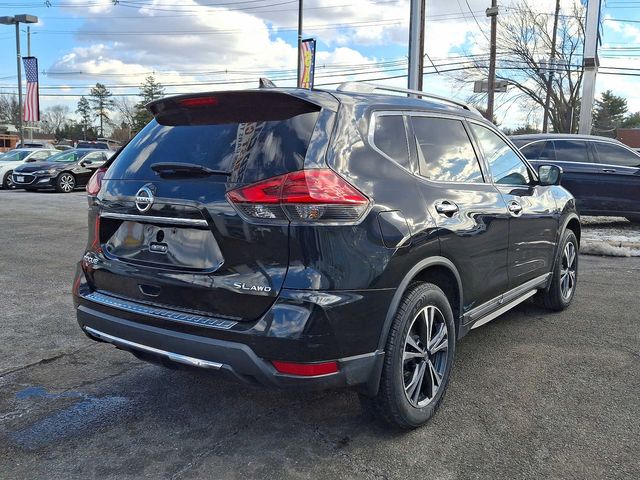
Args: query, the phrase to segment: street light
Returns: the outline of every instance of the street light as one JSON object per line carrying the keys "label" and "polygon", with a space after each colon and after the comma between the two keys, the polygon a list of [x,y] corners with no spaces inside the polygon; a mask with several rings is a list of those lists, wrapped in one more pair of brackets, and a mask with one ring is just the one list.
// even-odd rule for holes
{"label": "street light", "polygon": [[16,42],[17,64],[18,86],[18,101],[19,105],[18,128],[20,136],[21,145],[24,145],[23,125],[22,90],[21,64],[20,41],[20,23],[31,24],[38,23],[38,17],[33,15],[25,14],[10,16],[4,16],[0,17],[0,24],[9,25],[15,25],[16,31]]}

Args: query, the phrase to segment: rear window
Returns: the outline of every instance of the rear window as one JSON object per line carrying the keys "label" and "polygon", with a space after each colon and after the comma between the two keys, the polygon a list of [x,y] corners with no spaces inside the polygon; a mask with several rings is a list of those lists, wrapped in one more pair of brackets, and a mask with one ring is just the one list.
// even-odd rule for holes
{"label": "rear window", "polygon": [[214,170],[221,170],[230,173],[229,182],[252,182],[304,168],[304,160],[318,115],[317,111],[299,114],[287,119],[199,125],[161,125],[154,119],[124,148],[108,171],[107,177],[111,179],[153,179],[158,177],[150,167],[156,163],[184,163],[201,165]]}

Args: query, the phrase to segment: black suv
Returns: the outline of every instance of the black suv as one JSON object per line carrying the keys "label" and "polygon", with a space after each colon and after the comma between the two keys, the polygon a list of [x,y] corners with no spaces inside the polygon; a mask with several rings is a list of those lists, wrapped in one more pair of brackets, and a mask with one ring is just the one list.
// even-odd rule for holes
{"label": "black suv", "polygon": [[471,108],[424,94],[422,99],[373,93],[374,86],[347,84],[337,91],[274,89],[222,92],[165,98],[148,105],[155,118],[89,182],[89,241],[72,286],[78,322],[89,338],[111,343],[143,359],[169,365],[183,364],[223,372],[244,382],[281,387],[357,387],[364,404],[391,423],[408,429],[420,425],[433,415],[446,389],[458,338],[534,295],[555,311],[569,306],[576,289],[580,224],[572,196],[559,185],[560,169],[546,166],[534,171],[505,137]]}
{"label": "black suv", "polygon": [[511,140],[534,166],[541,164],[553,164],[563,168],[562,185],[574,195],[581,215],[602,215],[625,216],[631,221],[640,221],[640,154],[618,141],[611,138],[587,135],[553,134],[532,134],[511,137]]}

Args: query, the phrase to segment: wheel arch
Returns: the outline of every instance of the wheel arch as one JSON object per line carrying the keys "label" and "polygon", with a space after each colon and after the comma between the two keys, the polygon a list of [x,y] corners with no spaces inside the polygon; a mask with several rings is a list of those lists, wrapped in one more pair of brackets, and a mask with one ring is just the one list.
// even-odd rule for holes
{"label": "wheel arch", "polygon": [[[434,256],[420,261],[409,270],[400,283],[389,305],[379,340],[378,347],[378,352],[384,352],[389,332],[395,313],[406,290],[414,281],[425,281],[439,286],[449,298],[453,297],[452,306],[456,331],[456,336],[461,332],[460,328],[463,308],[463,292],[461,278],[456,267],[449,259],[439,256]],[[380,355],[376,366],[369,380],[363,388],[363,393],[367,396],[375,396],[378,392],[382,371],[384,355]]]}
{"label": "wheel arch", "polygon": [[388,308],[378,344],[379,350],[384,350],[393,318],[403,296],[410,284],[416,281],[420,281],[432,283],[440,287],[451,301],[456,327],[456,335],[459,331],[460,321],[463,310],[463,288],[460,274],[454,264],[447,258],[440,256],[434,256],[420,261],[409,270],[400,283],[392,299]]}

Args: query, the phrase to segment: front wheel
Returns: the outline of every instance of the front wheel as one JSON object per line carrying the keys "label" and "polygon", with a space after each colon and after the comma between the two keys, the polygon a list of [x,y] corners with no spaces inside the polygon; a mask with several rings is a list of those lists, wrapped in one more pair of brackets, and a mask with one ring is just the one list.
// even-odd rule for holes
{"label": "front wheel", "polygon": [[5,175],[2,181],[2,187],[5,189],[12,189],[15,187],[14,183],[12,179],[12,171],[8,171]]}
{"label": "front wheel", "polygon": [[363,407],[393,426],[405,429],[411,429],[423,425],[434,415],[442,400],[447,387],[455,352],[455,328],[452,310],[448,299],[441,289],[435,285],[427,283],[416,283],[407,290],[397,311],[389,333],[385,350],[385,356],[379,390],[375,398],[361,396]]}
{"label": "front wheel", "polygon": [[76,184],[76,180],[74,176],[69,173],[64,172],[59,175],[56,181],[56,191],[60,193],[68,193],[72,192],[75,188]]}
{"label": "front wheel", "polygon": [[560,246],[561,250],[559,258],[554,267],[551,284],[547,290],[543,291],[538,294],[538,299],[541,304],[548,309],[556,311],[560,311],[566,309],[570,304],[575,294],[578,277],[579,249],[577,239],[573,231],[568,230],[564,233]]}

